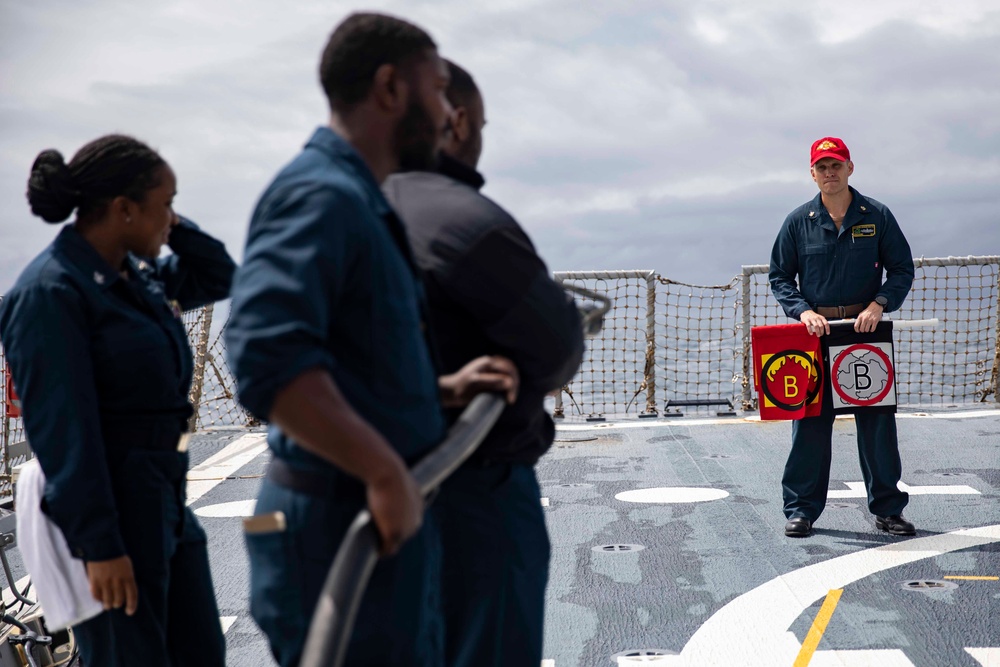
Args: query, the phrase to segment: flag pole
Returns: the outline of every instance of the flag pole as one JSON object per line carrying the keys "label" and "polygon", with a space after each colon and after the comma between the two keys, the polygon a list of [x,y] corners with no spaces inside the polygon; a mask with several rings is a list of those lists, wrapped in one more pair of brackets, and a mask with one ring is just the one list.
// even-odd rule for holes
{"label": "flag pole", "polygon": [[[930,318],[928,319],[904,320],[880,320],[892,323],[894,329],[929,328],[939,328],[942,321],[938,318]],[[856,322],[855,318],[836,321],[839,324],[846,324]]]}

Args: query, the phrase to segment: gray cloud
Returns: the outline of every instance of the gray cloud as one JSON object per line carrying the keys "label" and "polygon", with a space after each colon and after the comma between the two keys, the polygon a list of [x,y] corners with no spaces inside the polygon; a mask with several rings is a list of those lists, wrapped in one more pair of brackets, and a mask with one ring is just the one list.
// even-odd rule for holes
{"label": "gray cloud", "polygon": [[[804,2],[743,3],[727,0],[666,6],[662,2],[582,3],[565,0],[512,0],[488,4],[427,1],[377,3],[428,27],[446,54],[473,71],[486,97],[488,120],[483,168],[491,195],[523,221],[552,269],[653,268],[676,279],[700,283],[728,282],[742,264],[766,262],[778,226],[786,213],[815,194],[806,164],[810,141],[830,133],[848,140],[858,166],[852,184],[892,208],[918,255],[998,254],[1000,245],[997,221],[1000,142],[999,15],[987,0],[967,3],[949,14],[900,2],[846,2],[824,15]],[[0,32],[0,217],[0,292],[55,231],[30,217],[22,195],[28,167],[38,150],[55,145],[68,155],[89,139],[110,131],[128,131],[160,148],[180,176],[179,208],[216,233],[239,255],[247,220],[260,190],[326,116],[314,69],[327,32],[350,10],[346,3],[299,3],[295,13],[261,0],[214,2],[209,9],[187,0],[164,1],[154,13],[131,3],[100,0],[82,5],[52,2],[4,4]]]}

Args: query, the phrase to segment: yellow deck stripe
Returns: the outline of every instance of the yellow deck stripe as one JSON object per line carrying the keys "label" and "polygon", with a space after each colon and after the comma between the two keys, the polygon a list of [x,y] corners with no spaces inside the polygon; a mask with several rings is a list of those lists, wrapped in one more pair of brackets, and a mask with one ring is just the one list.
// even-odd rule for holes
{"label": "yellow deck stripe", "polygon": [[807,667],[811,660],[821,640],[829,621],[833,614],[844,589],[834,589],[829,591],[803,643],[799,653],[792,667]]}
{"label": "yellow deck stripe", "polygon": [[996,576],[960,576],[957,575],[953,576],[944,576],[944,579],[949,580],[970,580],[993,581],[1000,581],[1000,577]]}

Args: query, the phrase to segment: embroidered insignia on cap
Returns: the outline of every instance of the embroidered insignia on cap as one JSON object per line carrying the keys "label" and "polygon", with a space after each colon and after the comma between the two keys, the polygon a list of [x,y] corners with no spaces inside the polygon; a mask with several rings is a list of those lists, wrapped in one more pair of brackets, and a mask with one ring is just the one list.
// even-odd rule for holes
{"label": "embroidered insignia on cap", "polygon": [[823,142],[818,146],[817,145],[817,150],[827,150],[837,148],[837,145],[831,141],[827,140]]}
{"label": "embroidered insignia on cap", "polygon": [[98,285],[103,285],[105,281],[105,278],[103,274],[95,271],[93,278]]}

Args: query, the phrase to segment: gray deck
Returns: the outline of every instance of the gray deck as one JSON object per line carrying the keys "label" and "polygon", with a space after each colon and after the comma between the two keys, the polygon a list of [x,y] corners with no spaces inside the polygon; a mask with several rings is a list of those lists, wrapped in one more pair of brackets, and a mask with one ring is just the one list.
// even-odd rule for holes
{"label": "gray deck", "polygon": [[[864,498],[832,498],[810,539],[785,538],[780,498],[780,477],[790,440],[789,423],[683,423],[562,430],[555,448],[540,465],[554,551],[548,595],[546,653],[558,665],[611,665],[610,656],[632,649],[656,649],[683,654],[681,658],[663,658],[658,664],[711,665],[792,665],[829,589],[842,588],[843,593],[811,664],[953,666],[979,664],[965,648],[1000,647],[1000,582],[993,580],[947,580],[958,588],[903,590],[900,581],[941,580],[947,576],[998,576],[1000,569],[1000,417],[994,410],[965,416],[945,412],[932,417],[900,415],[899,426],[905,483],[914,487],[906,514],[918,527],[917,539],[892,537],[875,529]],[[831,488],[853,496],[847,483],[861,481],[852,419],[836,421]],[[672,504],[635,504],[615,500],[616,494],[633,489],[678,486],[722,489],[730,495],[721,500]],[[642,544],[642,551],[593,553],[594,544]],[[968,536],[945,536],[959,528],[993,527]],[[870,551],[891,544],[895,554]]]}
{"label": "gray deck", "polygon": [[[854,665],[952,667],[1000,664],[1000,580],[945,577],[1000,577],[1000,409],[949,410],[922,416],[909,412],[898,416],[905,483],[914,487],[906,516],[918,525],[916,538],[891,537],[875,529],[862,497],[847,484],[861,482],[852,419],[836,421],[831,489],[846,497],[832,497],[811,538],[784,538],[780,498],[780,476],[789,443],[790,425],[732,418],[625,421],[606,424],[561,423],[555,446],[538,466],[553,548],[547,603],[545,655],[547,667],[612,665],[616,654],[626,654],[619,664],[710,665]],[[238,517],[248,511],[266,464],[261,432],[219,431],[200,435],[192,442],[192,477],[226,477],[200,482],[203,495],[192,503],[209,535],[213,572],[221,615],[234,619],[227,631],[229,666],[271,666],[266,645],[247,612],[247,566]],[[727,497],[700,502],[636,503],[615,499],[616,494],[638,489],[675,487],[721,490]],[[843,591],[811,662],[794,663],[830,589]],[[926,583],[904,591],[901,581],[946,581],[947,589]],[[641,549],[598,550],[609,545],[640,545]]]}

